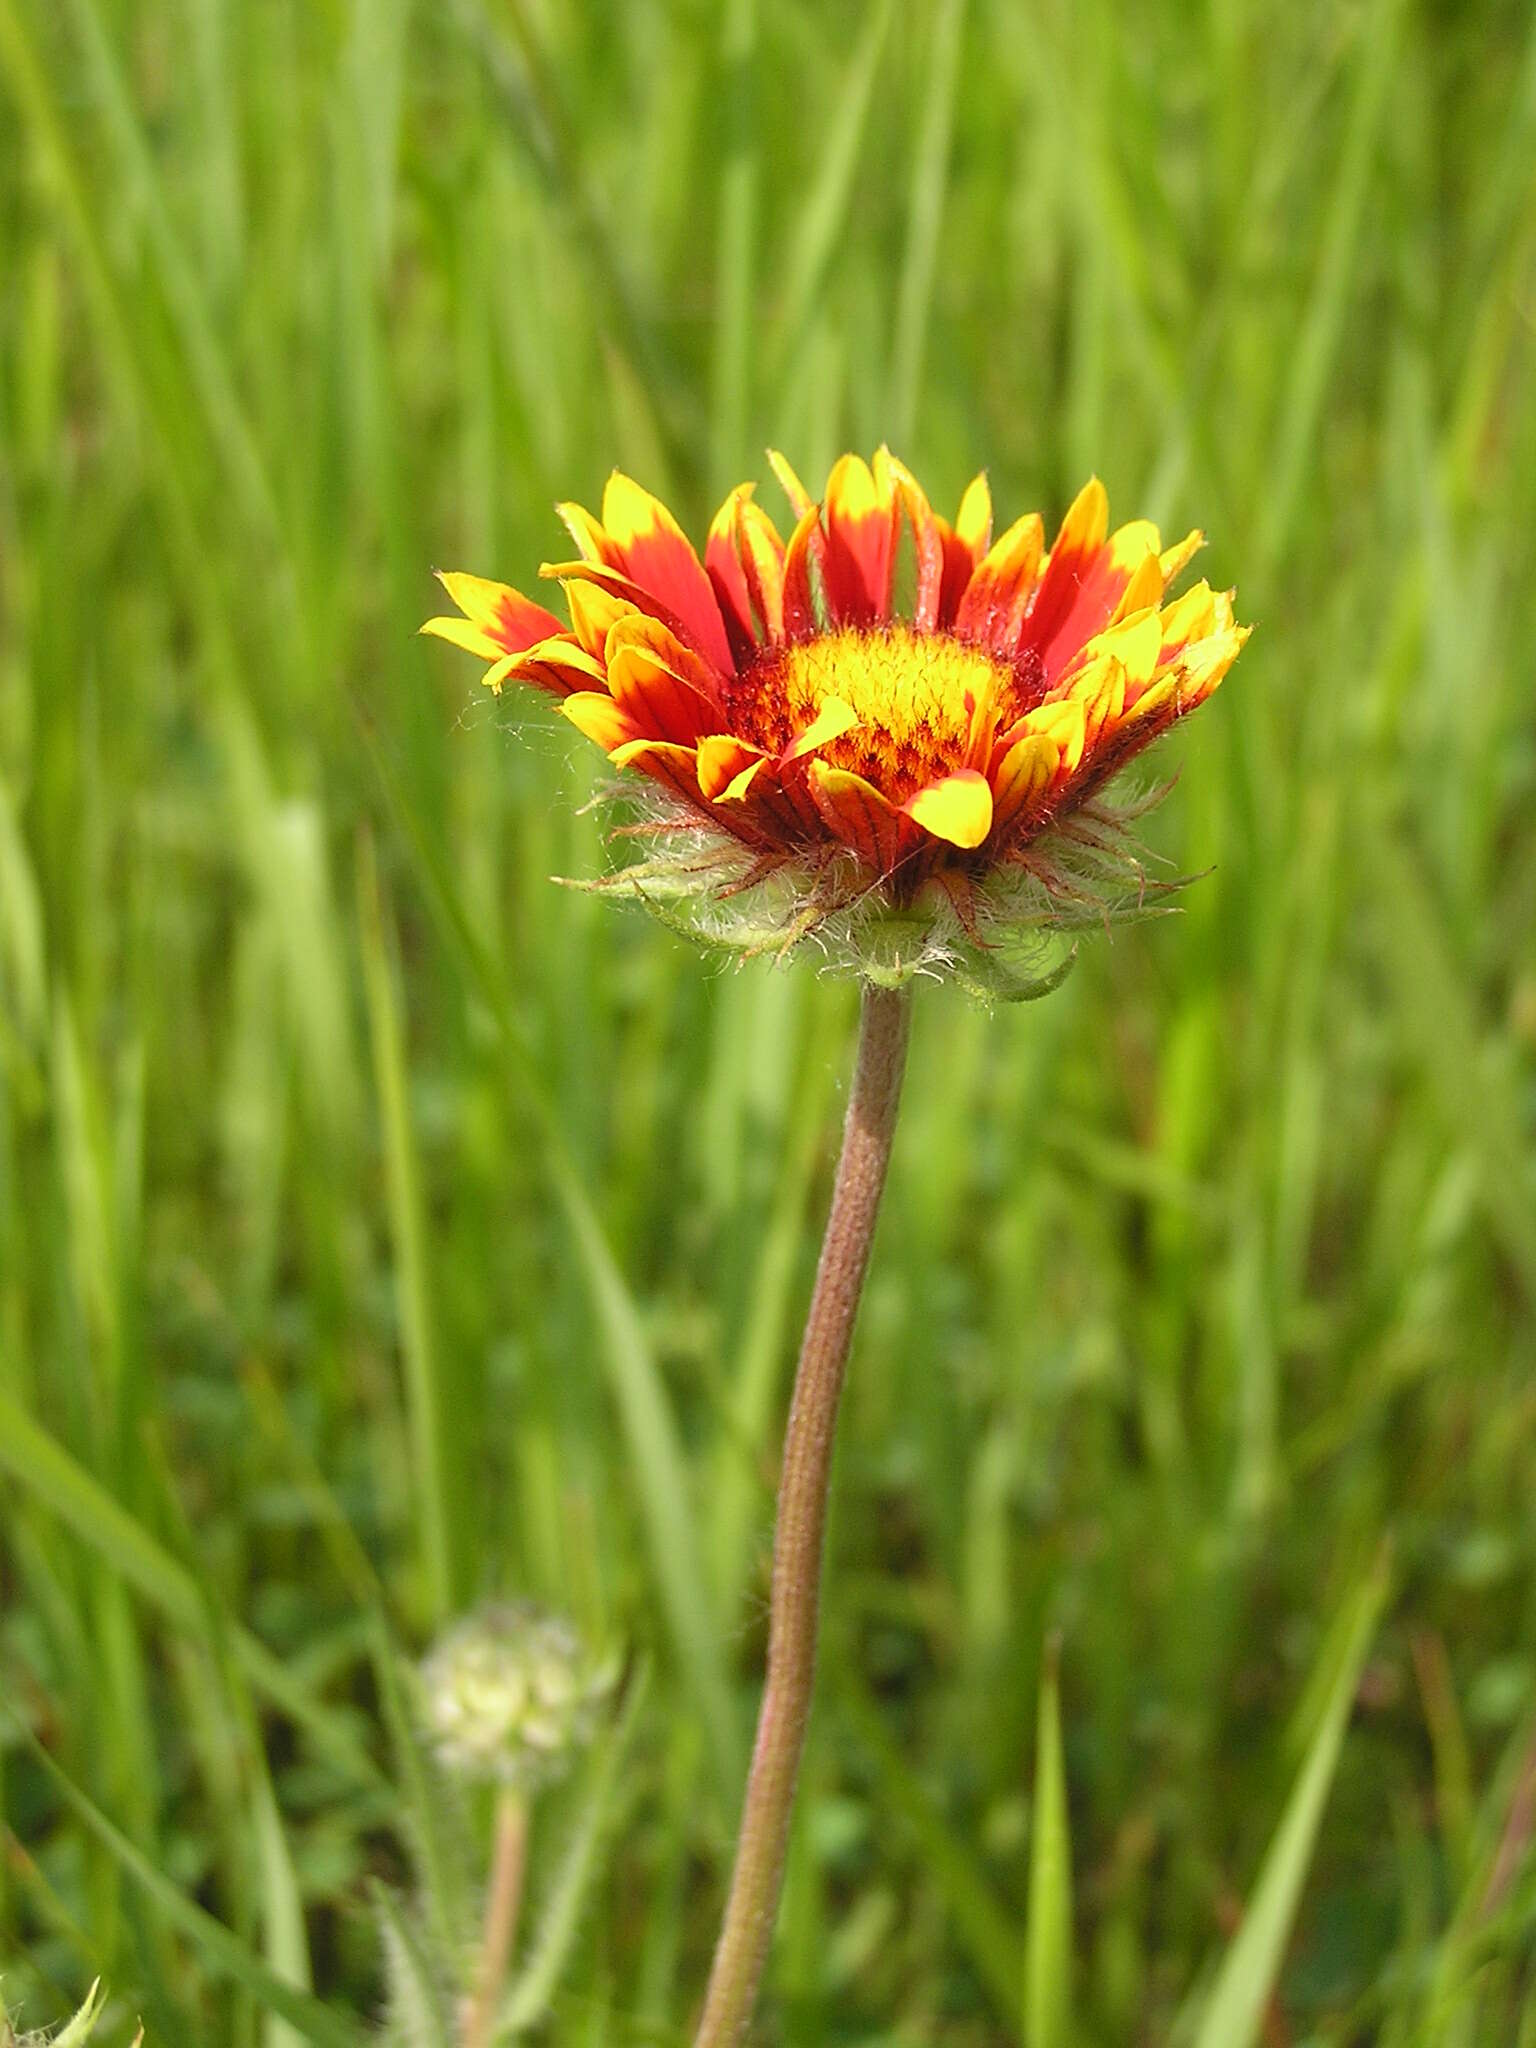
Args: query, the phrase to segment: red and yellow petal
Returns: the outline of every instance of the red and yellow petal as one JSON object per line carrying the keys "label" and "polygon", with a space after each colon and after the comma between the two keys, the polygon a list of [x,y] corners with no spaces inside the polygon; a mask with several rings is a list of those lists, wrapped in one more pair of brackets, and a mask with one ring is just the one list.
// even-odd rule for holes
{"label": "red and yellow petal", "polygon": [[839,458],[827,481],[823,520],[827,537],[827,592],[832,619],[838,624],[865,625],[887,617],[889,612],[894,531],[894,494],[888,477],[878,480],[863,458],[852,454]]}
{"label": "red and yellow petal", "polygon": [[1121,528],[1096,550],[1079,558],[1075,586],[1063,598],[1048,569],[1023,639],[1039,651],[1048,685],[1069,665],[1084,645],[1115,619],[1159,601],[1164,586],[1160,566],[1158,529],[1151,522],[1139,521]]}
{"label": "red and yellow petal", "polygon": [[1017,652],[1029,602],[1035,587],[1043,549],[1043,523],[1038,514],[1026,514],[1007,529],[976,565],[957,607],[955,631],[960,638],[991,649],[1005,660],[1012,660]]}
{"label": "red and yellow petal", "polygon": [[632,718],[620,708],[606,691],[576,691],[565,698],[560,707],[562,713],[581,732],[611,755],[619,748],[645,736]]}
{"label": "red and yellow petal", "polygon": [[1005,750],[991,776],[994,810],[994,831],[1002,832],[1044,800],[1053,785],[1062,754],[1056,740],[1048,733],[1032,732],[1024,734]]}
{"label": "red and yellow petal", "polygon": [[697,749],[697,779],[699,790],[708,802],[723,799],[740,800],[750,780],[769,758],[763,750],[730,734],[711,734],[700,740]]}
{"label": "red and yellow petal", "polygon": [[784,544],[769,516],[755,502],[752,485],[746,484],[731,491],[711,527],[704,562],[737,648],[738,666],[758,644],[778,642],[783,636]]}
{"label": "red and yellow petal", "polygon": [[511,679],[541,688],[561,698],[604,681],[603,665],[584,650],[571,635],[559,634],[502,659],[483,678],[486,685],[499,692],[505,681]]}
{"label": "red and yellow petal", "polygon": [[735,665],[715,591],[691,543],[662,501],[617,470],[610,476],[603,498],[602,526],[624,572],[676,616],[698,649],[723,677],[735,674]]}
{"label": "red and yellow petal", "polygon": [[908,613],[905,588],[899,593],[892,589],[887,604],[888,615],[899,606],[920,633],[936,631],[943,615],[947,563],[946,548],[954,540],[945,523],[940,520],[914,476],[882,448],[877,458],[876,477],[888,477],[895,498],[893,542],[903,584],[911,577],[911,601]]}
{"label": "red and yellow petal", "polygon": [[610,757],[618,768],[635,768],[667,787],[676,795],[689,802],[696,802],[699,794],[696,751],[695,747],[647,737],[634,740],[617,748]]}
{"label": "red and yellow petal", "polygon": [[658,622],[638,615],[617,620],[608,635],[605,658],[608,685],[615,702],[649,735],[676,743],[691,743],[720,725],[720,708],[708,684],[708,673],[697,656]]}
{"label": "red and yellow petal", "polygon": [[813,504],[800,517],[792,533],[785,552],[782,597],[782,633],[790,641],[805,639],[830,628],[831,620],[827,588],[826,538],[817,508]]}
{"label": "red and yellow petal", "polygon": [[459,621],[446,616],[430,620],[420,629],[489,659],[523,651],[528,646],[565,630],[552,613],[507,585],[463,572],[438,572],[438,579],[464,617]]}
{"label": "red and yellow petal", "polygon": [[943,561],[936,626],[942,629],[952,627],[963,595],[976,567],[990,547],[992,510],[989,486],[984,473],[973,479],[965,492],[953,527],[935,514]]}
{"label": "red and yellow petal", "polygon": [[882,874],[890,874],[920,842],[896,807],[866,778],[813,757],[807,766],[807,786],[819,816],[836,838],[851,848],[867,866]]}
{"label": "red and yellow petal", "polygon": [[1104,485],[1094,476],[1081,490],[1066,514],[1047,558],[1021,644],[1034,648],[1044,658],[1064,628],[1104,547],[1108,529],[1108,503]]}
{"label": "red and yellow petal", "polygon": [[733,488],[712,520],[706,542],[704,565],[720,609],[738,666],[746,659],[758,636],[754,628],[753,609],[738,546],[738,514],[740,503],[750,498],[754,487],[749,481]]}

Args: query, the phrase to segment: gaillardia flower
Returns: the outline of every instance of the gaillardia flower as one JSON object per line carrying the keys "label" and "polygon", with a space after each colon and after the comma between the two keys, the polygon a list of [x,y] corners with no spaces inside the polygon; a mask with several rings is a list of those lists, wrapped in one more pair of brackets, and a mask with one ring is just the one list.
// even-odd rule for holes
{"label": "gaillardia flower", "polygon": [[651,798],[643,824],[654,854],[600,885],[632,891],[698,936],[749,951],[814,935],[836,959],[879,983],[946,968],[990,993],[1027,994],[1005,955],[1020,930],[1073,925],[1143,901],[1149,891],[1101,794],[1109,777],[1215,689],[1247,639],[1226,594],[1202,582],[1168,603],[1167,590],[1203,541],[1196,532],[1165,551],[1156,526],[1141,520],[1109,532],[1106,492],[1095,478],[1078,495],[1047,552],[1040,515],[1024,515],[995,539],[986,477],[967,488],[953,525],[934,511],[913,476],[882,447],[871,464],[847,454],[834,465],[818,505],[780,456],[769,457],[795,514],[787,543],[745,483],[730,493],[711,526],[702,561],[665,506],[623,474],[609,478],[600,522],[576,504],[558,507],[579,555],[540,570],[563,585],[570,624],[507,586],[457,572],[440,577],[463,617],[431,619],[424,629],[482,656],[493,691],[514,679],[537,686]]}

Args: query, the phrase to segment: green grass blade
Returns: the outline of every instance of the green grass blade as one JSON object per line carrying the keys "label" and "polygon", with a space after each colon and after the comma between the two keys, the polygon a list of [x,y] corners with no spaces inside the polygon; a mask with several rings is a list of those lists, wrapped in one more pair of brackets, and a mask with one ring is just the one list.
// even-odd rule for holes
{"label": "green grass blade", "polygon": [[1338,351],[1352,284],[1358,272],[1356,253],[1364,227],[1364,199],[1397,54],[1401,0],[1377,0],[1362,28],[1357,87],[1310,300],[1290,362],[1289,378],[1267,475],[1265,509],[1255,545],[1259,563],[1273,571],[1290,541],[1332,367]]}
{"label": "green grass blade", "polygon": [[782,378],[795,368],[841,234],[845,229],[878,70],[892,17],[892,0],[871,0],[864,25],[826,129],[826,142],[788,236],[788,255],[780,297],[782,309],[770,359],[776,376]]}
{"label": "green grass blade", "polygon": [[469,989],[487,1005],[543,1137],[544,1164],[566,1218],[603,1344],[600,1354],[622,1422],[663,1608],[708,1729],[720,1797],[731,1805],[739,1794],[742,1749],[691,1504],[688,1469],[668,1396],[638,1311],[566,1142],[503,978],[476,935],[438,849],[433,845],[369,721],[360,714],[360,726],[391,809],[414,861],[429,907]]}
{"label": "green grass blade", "polygon": [[65,1803],[120,1867],[177,1930],[200,1951],[211,1972],[240,1984],[267,2011],[286,2021],[302,2039],[323,2048],[356,2048],[366,2038],[361,2028],[279,1978],[222,1923],[191,1900],[128,1840],[61,1768],[41,1742],[17,1721],[20,1738]]}
{"label": "green grass blade", "polygon": [[717,491],[730,487],[745,456],[757,336],[753,293],[761,164],[756,73],[757,0],[728,0],[723,12],[720,58],[724,104],[722,125],[726,152],[720,175],[717,239],[717,283],[711,402],[711,485]]}
{"label": "green grass blade", "polygon": [[[292,1854],[265,1761],[257,1747],[258,1774],[252,1797],[252,1816],[260,1878],[259,1883],[264,1952],[267,1966],[274,1976],[307,1996],[313,1993],[313,1979],[303,1905]],[[295,2048],[303,2038],[286,2017],[269,2011],[263,2030],[263,2048]]]}
{"label": "green grass blade", "polygon": [[889,407],[892,439],[900,450],[910,445],[916,432],[924,356],[944,206],[966,8],[964,0],[937,0],[926,72],[927,85],[911,187],[907,241],[897,305]]}
{"label": "green grass blade", "polygon": [[581,1913],[598,1872],[598,1855],[611,1822],[623,1773],[650,1678],[643,1665],[631,1680],[620,1719],[603,1740],[590,1768],[584,1799],[551,1886],[531,1949],[501,2009],[499,2035],[514,2036],[537,2024],[547,2014],[579,1928]]}
{"label": "green grass blade", "polygon": [[[94,1552],[182,1631],[198,1639],[206,1635],[203,1604],[193,1579],[115,1499],[18,1405],[9,1393],[0,1387],[0,1468],[51,1508]],[[387,1795],[389,1787],[375,1765],[336,1718],[296,1680],[283,1662],[245,1629],[229,1627],[230,1650],[255,1688],[308,1733],[318,1749],[356,1781]]]}
{"label": "green grass blade", "polygon": [[1277,1982],[1362,1671],[1386,1599],[1389,1577],[1384,1559],[1376,1564],[1351,1597],[1347,1655],[1342,1658],[1319,1725],[1261,1868],[1242,1925],[1223,1959],[1205,2006],[1194,2048],[1252,2048],[1259,2041],[1265,2012]]}
{"label": "green grass blade", "polygon": [[365,837],[358,844],[358,891],[364,970],[385,1156],[413,1469],[418,1491],[423,1562],[432,1614],[439,1624],[453,1612],[456,1576],[449,1502],[453,1492],[446,1435],[445,1399],[433,1329],[417,1155],[409,1099],[406,1053],[394,935],[382,897],[372,842]]}
{"label": "green grass blade", "polygon": [[1048,1644],[1040,1683],[1026,1943],[1024,2048],[1065,2048],[1071,2037],[1072,1899],[1071,1848],[1060,1718],[1058,1645]]}
{"label": "green grass blade", "polygon": [[1017,2025],[1019,2000],[1018,1935],[968,1847],[942,1817],[888,1735],[878,1711],[849,1673],[842,1673],[841,1705],[859,1740],[876,1765],[884,1799],[905,1821],[919,1842],[924,1872],[942,1899],[956,1933],[1005,2025],[1011,2030]]}

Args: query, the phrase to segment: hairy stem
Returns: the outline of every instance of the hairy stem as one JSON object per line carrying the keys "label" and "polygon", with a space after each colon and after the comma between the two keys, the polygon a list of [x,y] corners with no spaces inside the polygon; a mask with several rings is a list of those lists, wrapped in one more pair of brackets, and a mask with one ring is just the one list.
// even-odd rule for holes
{"label": "hairy stem", "polygon": [[528,1813],[526,1799],[520,1791],[509,1788],[500,1793],[496,1813],[495,1836],[483,1931],[473,1994],[465,2009],[462,2032],[463,2048],[486,2048],[492,2037],[496,2012],[509,1963],[521,1900],[526,1860]]}
{"label": "hairy stem", "polygon": [[767,1669],[728,1899],[695,2048],[726,2048],[746,2037],[776,1922],[795,1787],[811,1702],[816,1659],[821,1571],[835,1426],[853,1329],[890,1154],[906,1054],[911,994],[864,987],[857,1058],[834,1191],[802,1345],[785,1437],[775,1527]]}

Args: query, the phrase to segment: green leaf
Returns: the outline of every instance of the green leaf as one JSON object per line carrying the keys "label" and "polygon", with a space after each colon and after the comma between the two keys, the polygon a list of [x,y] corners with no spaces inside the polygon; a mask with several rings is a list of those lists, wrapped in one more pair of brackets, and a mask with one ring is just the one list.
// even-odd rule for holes
{"label": "green leaf", "polygon": [[1040,1684],[1026,1944],[1024,2036],[1026,2048],[1064,2048],[1071,2035],[1072,1895],[1071,1851],[1060,1721],[1059,1688],[1059,1644],[1053,1640],[1047,1646]]}
{"label": "green leaf", "polygon": [[418,1931],[404,1912],[400,1901],[382,1885],[374,1887],[373,1898],[379,1920],[387,2003],[385,2038],[391,2048],[450,2048],[452,2029],[442,1983]]}
{"label": "green leaf", "polygon": [[[1207,2001],[1193,2048],[1253,2048],[1259,2039],[1266,2008],[1276,1986],[1365,1659],[1379,1620],[1389,1584],[1385,1556],[1381,1557],[1349,1598],[1346,1646],[1310,1747],[1262,1866],[1242,1924],[1225,1955]],[[1323,1654],[1331,1654],[1332,1637]]]}

